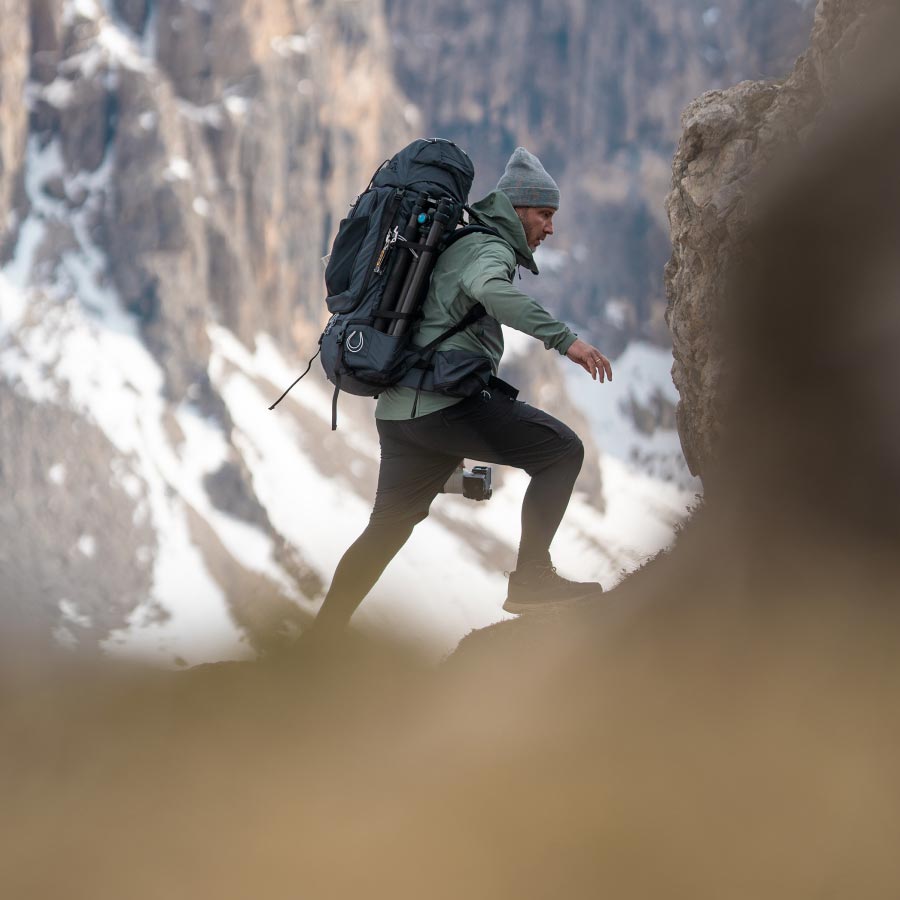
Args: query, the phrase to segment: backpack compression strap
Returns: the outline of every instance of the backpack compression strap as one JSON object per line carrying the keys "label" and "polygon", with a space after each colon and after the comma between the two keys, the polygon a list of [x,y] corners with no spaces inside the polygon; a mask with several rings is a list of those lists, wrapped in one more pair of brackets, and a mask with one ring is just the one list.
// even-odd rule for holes
{"label": "backpack compression strap", "polygon": [[415,418],[419,398],[426,374],[431,366],[431,360],[439,344],[448,338],[462,331],[488,314],[483,304],[477,303],[472,307],[461,320],[416,352],[417,360],[410,368],[422,367],[422,372],[416,392],[411,415]]}
{"label": "backpack compression strap", "polygon": [[448,338],[462,331],[488,314],[485,308],[480,302],[471,307],[464,317],[422,348],[418,348],[415,355],[420,360],[430,354],[442,342]]}

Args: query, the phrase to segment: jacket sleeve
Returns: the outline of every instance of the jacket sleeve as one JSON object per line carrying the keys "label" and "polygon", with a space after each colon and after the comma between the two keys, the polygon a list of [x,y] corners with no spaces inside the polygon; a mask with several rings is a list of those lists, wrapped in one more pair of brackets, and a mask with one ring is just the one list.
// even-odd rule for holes
{"label": "jacket sleeve", "polygon": [[472,260],[460,273],[459,285],[463,292],[473,300],[482,304],[490,315],[503,324],[541,340],[547,349],[555,349],[563,356],[578,337],[565,324],[555,319],[534,299],[516,288],[511,282],[515,262],[509,249],[497,241],[486,241]]}

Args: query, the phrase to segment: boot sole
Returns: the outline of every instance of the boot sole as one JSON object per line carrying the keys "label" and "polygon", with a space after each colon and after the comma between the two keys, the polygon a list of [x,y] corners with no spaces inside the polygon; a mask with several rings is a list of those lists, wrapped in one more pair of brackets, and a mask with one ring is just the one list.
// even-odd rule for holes
{"label": "boot sole", "polygon": [[602,595],[602,591],[593,591],[573,597],[563,598],[552,600],[545,600],[530,602],[507,599],[502,608],[506,612],[513,614],[538,614],[542,612],[556,612],[562,609],[581,604],[596,599]]}

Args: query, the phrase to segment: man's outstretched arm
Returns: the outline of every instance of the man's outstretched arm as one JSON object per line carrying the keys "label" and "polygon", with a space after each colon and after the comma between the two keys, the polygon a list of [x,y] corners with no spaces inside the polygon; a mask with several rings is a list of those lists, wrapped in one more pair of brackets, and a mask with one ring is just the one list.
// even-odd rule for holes
{"label": "man's outstretched arm", "polygon": [[472,299],[482,303],[490,315],[502,323],[543,341],[547,349],[555,349],[582,367],[596,380],[599,375],[600,383],[612,378],[611,363],[599,349],[578,338],[564,323],[558,321],[535,300],[515,287],[509,280],[509,264],[502,252],[490,247],[476,263],[463,273],[460,283],[462,288]]}

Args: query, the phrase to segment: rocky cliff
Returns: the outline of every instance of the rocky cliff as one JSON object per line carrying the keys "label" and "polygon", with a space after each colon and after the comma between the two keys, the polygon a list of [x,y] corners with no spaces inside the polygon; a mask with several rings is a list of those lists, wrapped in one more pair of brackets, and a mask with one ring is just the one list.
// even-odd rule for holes
{"label": "rocky cliff", "polygon": [[878,0],[823,0],[818,4],[810,47],[799,59],[789,77],[780,83],[747,81],[730,88],[705,93],[689,105],[682,116],[683,133],[674,160],[672,190],[666,202],[674,251],[666,268],[667,318],[674,344],[673,377],[680,396],[676,417],[686,459],[693,474],[704,475],[714,459],[722,422],[721,397],[723,378],[727,375],[719,325],[721,313],[734,287],[730,279],[745,248],[746,230],[754,214],[753,198],[759,195],[766,172],[788,149],[800,145],[835,99],[837,88],[852,71],[865,69],[865,41],[877,28],[877,15],[888,5]]}
{"label": "rocky cliff", "polygon": [[[170,397],[181,400],[189,389],[208,394],[203,377],[209,354],[203,327],[212,314],[251,346],[255,332],[266,331],[290,347],[295,337],[309,335],[320,319],[320,259],[331,236],[332,224],[389,147],[410,133],[383,62],[388,55],[387,35],[376,5],[257,3],[241,0],[212,4],[161,0],[157,3],[118,2],[107,13],[94,1],[35,0],[32,22],[32,137],[43,148],[58,140],[61,161],[52,178],[68,183],[105,165],[104,198],[91,225],[96,240],[108,253],[111,280],[128,309],[140,315],[144,337],[165,369]],[[85,203],[84,197],[64,197],[72,205]]]}

